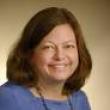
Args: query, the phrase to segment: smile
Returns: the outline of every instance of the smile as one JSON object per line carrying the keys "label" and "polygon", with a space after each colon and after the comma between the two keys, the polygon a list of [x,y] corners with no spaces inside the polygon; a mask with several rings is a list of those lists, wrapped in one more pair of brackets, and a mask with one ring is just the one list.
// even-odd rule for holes
{"label": "smile", "polygon": [[64,68],[66,66],[64,65],[56,65],[52,67],[59,68]]}
{"label": "smile", "polygon": [[68,65],[65,64],[61,65],[63,64],[59,64],[57,65],[51,65],[51,67],[56,68],[64,68]]}

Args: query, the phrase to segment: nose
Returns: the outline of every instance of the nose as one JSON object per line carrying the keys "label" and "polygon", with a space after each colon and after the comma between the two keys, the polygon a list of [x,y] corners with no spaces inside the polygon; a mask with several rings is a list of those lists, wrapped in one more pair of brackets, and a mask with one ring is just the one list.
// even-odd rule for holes
{"label": "nose", "polygon": [[64,59],[65,58],[65,54],[63,49],[61,47],[57,47],[54,55],[55,60],[58,60],[59,61]]}

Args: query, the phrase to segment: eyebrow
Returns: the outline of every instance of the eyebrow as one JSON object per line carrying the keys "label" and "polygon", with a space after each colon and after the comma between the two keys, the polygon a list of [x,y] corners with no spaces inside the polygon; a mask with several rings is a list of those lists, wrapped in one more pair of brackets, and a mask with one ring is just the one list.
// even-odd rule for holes
{"label": "eyebrow", "polygon": [[[76,43],[76,41],[72,39],[73,40],[64,41],[63,44],[71,42],[72,43]],[[49,40],[50,41],[46,41],[45,43],[49,43],[54,44],[54,42],[53,42]]]}
{"label": "eyebrow", "polygon": [[73,42],[71,43],[76,43],[76,41],[72,39],[73,40],[66,41],[63,43]]}

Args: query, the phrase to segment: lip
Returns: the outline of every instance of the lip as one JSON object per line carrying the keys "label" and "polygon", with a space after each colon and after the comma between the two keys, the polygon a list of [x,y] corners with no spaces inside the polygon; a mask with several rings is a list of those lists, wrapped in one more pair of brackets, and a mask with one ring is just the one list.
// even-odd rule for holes
{"label": "lip", "polygon": [[53,67],[62,68],[60,67],[65,67],[65,65],[53,65]]}
{"label": "lip", "polygon": [[67,64],[53,64],[55,65],[50,65],[51,67],[58,68],[63,68],[67,66]]}

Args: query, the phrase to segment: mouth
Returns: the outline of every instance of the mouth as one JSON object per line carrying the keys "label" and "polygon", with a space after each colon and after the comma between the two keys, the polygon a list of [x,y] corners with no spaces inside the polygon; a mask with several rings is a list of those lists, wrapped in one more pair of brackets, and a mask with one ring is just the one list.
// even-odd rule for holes
{"label": "mouth", "polygon": [[66,64],[56,64],[54,65],[49,65],[53,68],[58,69],[63,69],[68,65]]}

